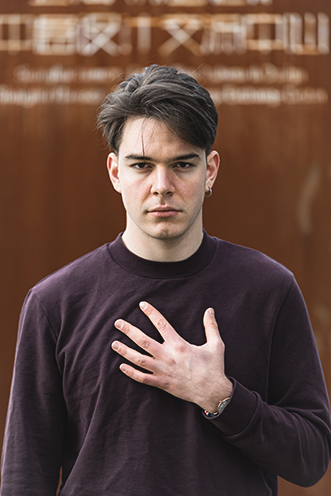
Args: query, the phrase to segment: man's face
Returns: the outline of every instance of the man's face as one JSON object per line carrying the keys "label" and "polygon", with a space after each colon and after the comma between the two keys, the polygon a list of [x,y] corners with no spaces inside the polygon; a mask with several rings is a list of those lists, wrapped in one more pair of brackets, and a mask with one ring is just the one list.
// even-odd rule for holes
{"label": "man's face", "polygon": [[219,162],[219,155],[213,150],[206,159],[205,150],[183,141],[162,123],[154,119],[131,118],[125,124],[118,154],[110,153],[108,160],[109,175],[115,190],[121,193],[127,215],[126,238],[134,240],[135,244],[146,243],[152,240],[163,240],[165,243],[198,235],[201,240],[202,226],[202,206],[205,193],[213,184],[216,178]]}

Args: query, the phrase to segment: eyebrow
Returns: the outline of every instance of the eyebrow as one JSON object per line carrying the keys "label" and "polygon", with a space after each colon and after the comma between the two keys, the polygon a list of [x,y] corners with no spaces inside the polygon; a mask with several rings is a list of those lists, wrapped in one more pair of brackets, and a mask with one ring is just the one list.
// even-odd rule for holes
{"label": "eyebrow", "polygon": [[[167,162],[169,163],[176,162],[193,159],[194,158],[200,158],[199,154],[191,152],[193,153],[191,153],[186,154],[177,156],[170,158]],[[134,154],[130,154],[126,156],[125,155],[125,159],[132,160],[138,160],[152,162],[156,161],[152,157],[144,155]]]}

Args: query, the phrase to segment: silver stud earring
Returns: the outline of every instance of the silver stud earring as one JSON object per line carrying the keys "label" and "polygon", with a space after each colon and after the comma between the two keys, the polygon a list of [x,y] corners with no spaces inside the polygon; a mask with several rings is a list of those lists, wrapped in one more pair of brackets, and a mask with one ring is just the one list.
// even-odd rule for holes
{"label": "silver stud earring", "polygon": [[212,190],[210,186],[208,186],[208,191],[209,192],[205,193],[205,197],[208,198],[210,198],[212,195]]}

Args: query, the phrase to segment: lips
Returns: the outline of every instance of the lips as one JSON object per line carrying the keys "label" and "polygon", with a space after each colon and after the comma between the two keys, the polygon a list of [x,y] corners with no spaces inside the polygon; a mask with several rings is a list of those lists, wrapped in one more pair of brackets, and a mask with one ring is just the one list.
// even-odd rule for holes
{"label": "lips", "polygon": [[179,210],[169,206],[160,206],[149,210],[148,212],[152,215],[156,217],[169,217],[177,215],[179,212]]}
{"label": "lips", "polygon": [[155,212],[172,211],[179,211],[174,208],[169,206],[159,206],[161,207],[156,207],[150,210],[151,212]]}

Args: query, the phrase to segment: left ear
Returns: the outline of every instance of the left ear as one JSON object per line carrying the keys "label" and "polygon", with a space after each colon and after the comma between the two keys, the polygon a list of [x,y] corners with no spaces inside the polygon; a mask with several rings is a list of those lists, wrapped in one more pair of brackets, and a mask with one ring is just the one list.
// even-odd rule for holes
{"label": "left ear", "polygon": [[210,152],[210,153],[207,157],[207,159],[206,186],[208,190],[209,186],[211,189],[214,184],[217,177],[218,172],[220,164],[220,157],[219,153],[215,150],[214,150]]}

